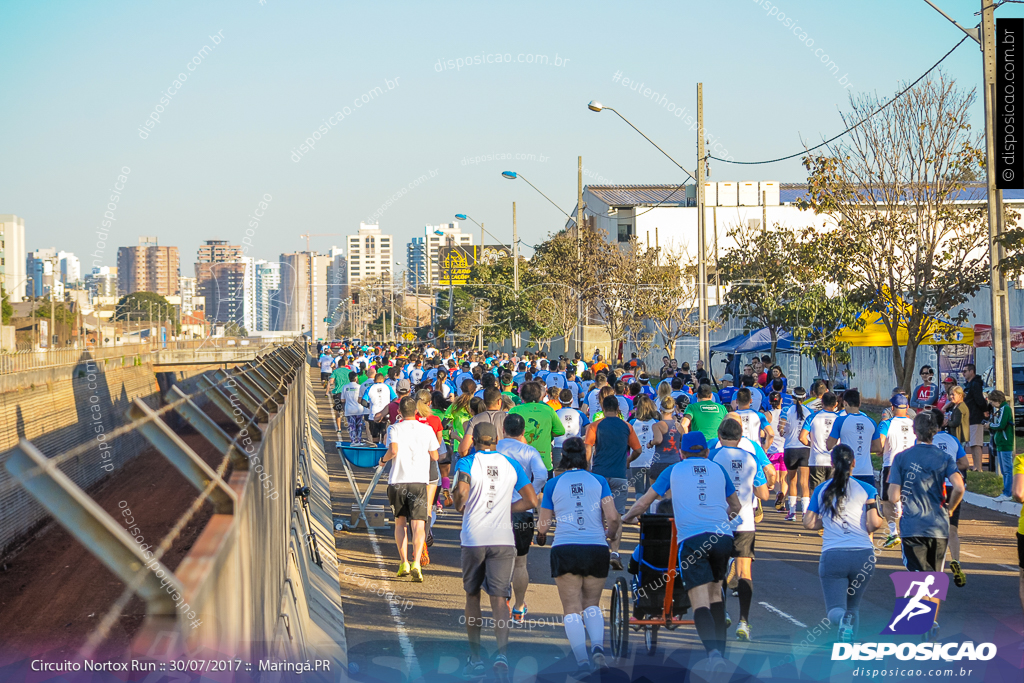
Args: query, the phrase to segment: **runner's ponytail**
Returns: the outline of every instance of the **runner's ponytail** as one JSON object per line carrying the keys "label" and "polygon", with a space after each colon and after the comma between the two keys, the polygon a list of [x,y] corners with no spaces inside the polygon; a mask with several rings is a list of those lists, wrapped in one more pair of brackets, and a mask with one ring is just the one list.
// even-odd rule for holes
{"label": "runner's ponytail", "polygon": [[834,470],[832,479],[828,485],[822,493],[821,507],[823,514],[827,512],[833,519],[842,512],[847,494],[854,461],[854,452],[850,446],[843,444],[839,444],[832,449],[832,463]]}

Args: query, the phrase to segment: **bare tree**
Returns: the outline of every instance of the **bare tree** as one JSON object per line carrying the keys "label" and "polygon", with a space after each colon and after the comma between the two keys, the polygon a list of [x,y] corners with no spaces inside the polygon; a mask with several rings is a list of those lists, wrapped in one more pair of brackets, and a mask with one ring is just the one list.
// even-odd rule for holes
{"label": "bare tree", "polygon": [[910,390],[919,346],[929,335],[942,332],[966,319],[967,313],[951,314],[987,281],[986,216],[980,201],[965,201],[966,178],[975,177],[982,160],[979,137],[970,128],[969,111],[975,100],[975,92],[960,90],[952,79],[942,74],[928,78],[876,114],[882,104],[876,95],[851,96],[851,111],[842,117],[847,126],[868,119],[825,153],[808,155],[804,161],[809,173],[809,197],[802,205],[833,217],[839,225],[825,234],[836,271],[857,293],[864,307],[879,314],[890,338],[894,368],[899,385]]}

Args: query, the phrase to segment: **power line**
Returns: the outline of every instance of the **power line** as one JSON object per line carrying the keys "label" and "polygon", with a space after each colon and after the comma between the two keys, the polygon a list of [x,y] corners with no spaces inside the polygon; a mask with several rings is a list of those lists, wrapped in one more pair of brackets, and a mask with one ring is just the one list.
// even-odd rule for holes
{"label": "power line", "polygon": [[742,165],[758,165],[774,163],[798,157],[825,146],[864,124],[909,91],[935,69],[947,58],[970,36],[965,35],[960,41],[931,67],[909,85],[876,110],[860,121],[837,135],[815,146],[791,155],[764,161],[740,161],[730,160],[708,155],[708,158],[727,163]]}

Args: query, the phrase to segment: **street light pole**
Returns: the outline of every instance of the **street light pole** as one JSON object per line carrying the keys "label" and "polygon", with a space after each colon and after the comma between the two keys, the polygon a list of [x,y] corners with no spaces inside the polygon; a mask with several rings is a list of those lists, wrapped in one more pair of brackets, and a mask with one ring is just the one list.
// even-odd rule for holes
{"label": "street light pole", "polygon": [[[516,205],[514,201],[512,204],[512,241],[513,263],[513,272],[515,296],[518,304],[519,288],[518,240],[516,210]],[[513,341],[517,349],[520,345],[520,334],[517,330],[514,335]]]}
{"label": "street light pole", "polygon": [[[578,156],[578,196],[576,226],[575,227],[577,254],[577,265],[582,268],[581,241],[582,237],[580,232],[583,221],[583,193],[582,156]],[[583,330],[582,299],[581,292],[576,291],[577,305],[577,331],[575,347],[577,352],[583,354]]]}

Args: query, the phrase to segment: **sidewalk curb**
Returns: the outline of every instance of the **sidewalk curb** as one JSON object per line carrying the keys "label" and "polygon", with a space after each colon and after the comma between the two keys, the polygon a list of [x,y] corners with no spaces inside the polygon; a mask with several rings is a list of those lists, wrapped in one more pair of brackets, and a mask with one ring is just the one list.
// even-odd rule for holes
{"label": "sidewalk curb", "polygon": [[1021,516],[1022,504],[1009,501],[999,502],[990,497],[975,493],[966,492],[963,499],[965,503],[1010,515],[1017,517]]}

